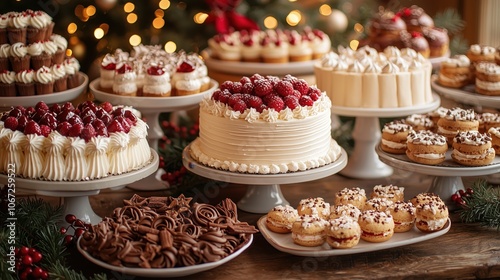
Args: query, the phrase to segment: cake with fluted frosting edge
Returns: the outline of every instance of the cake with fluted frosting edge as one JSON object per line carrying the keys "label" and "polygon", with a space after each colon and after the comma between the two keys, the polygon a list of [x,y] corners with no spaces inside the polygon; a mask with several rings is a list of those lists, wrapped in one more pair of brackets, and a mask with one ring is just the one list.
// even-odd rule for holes
{"label": "cake with fluted frosting edge", "polygon": [[281,79],[270,76],[265,77],[255,74],[251,78],[243,77],[240,82],[225,82],[212,95],[203,99],[200,105],[200,136],[190,144],[190,154],[196,161],[213,168],[235,172],[255,174],[273,174],[302,171],[326,165],[337,160],[341,152],[340,146],[331,137],[331,102],[326,94],[313,86],[309,86],[304,80],[288,75]]}
{"label": "cake with fluted frosting edge", "polygon": [[45,103],[40,102],[34,107],[25,108],[21,106],[13,107],[10,111],[3,113],[0,120],[0,173],[8,173],[11,169],[11,164],[15,164],[15,173],[17,177],[30,179],[52,181],[78,181],[98,179],[113,175],[118,175],[142,168],[151,161],[151,152],[146,137],[148,128],[146,123],[135,115],[131,109],[113,108],[108,102],[98,106],[89,101],[80,104],[76,108],[69,102],[63,105],[55,104],[49,108]]}
{"label": "cake with fluted frosting edge", "polygon": [[334,106],[358,108],[390,108],[409,107],[427,104],[433,101],[430,81],[432,70],[432,66],[430,62],[414,50],[409,48],[401,50],[395,47],[388,47],[383,52],[379,52],[372,48],[365,46],[355,51],[347,47],[340,46],[337,52],[331,52],[323,56],[321,60],[315,64],[314,70],[318,88],[326,92],[330,98]]}

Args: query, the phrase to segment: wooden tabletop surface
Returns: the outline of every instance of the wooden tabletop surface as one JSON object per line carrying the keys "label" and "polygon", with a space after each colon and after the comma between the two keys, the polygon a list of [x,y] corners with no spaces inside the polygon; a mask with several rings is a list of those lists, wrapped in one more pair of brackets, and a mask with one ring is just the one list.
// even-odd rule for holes
{"label": "wooden tabletop surface", "polygon": [[[348,255],[323,257],[301,257],[278,251],[267,242],[261,233],[254,234],[254,240],[250,247],[233,260],[211,270],[185,277],[185,279],[248,279],[253,278],[276,279],[435,279],[500,278],[500,232],[474,224],[463,224],[455,211],[450,216],[452,223],[449,232],[437,238],[406,246],[378,251]],[[332,201],[335,192],[345,187],[362,187],[369,193],[374,185],[390,183],[405,187],[405,198],[408,199],[421,192],[425,192],[432,182],[432,177],[395,170],[393,175],[385,178],[365,180],[347,178],[340,175],[333,175],[319,180],[297,184],[281,185],[282,193],[292,206],[296,206],[301,199],[309,197],[322,197],[327,201]],[[128,199],[135,193],[145,197],[163,195],[164,191],[140,191],[125,188],[118,190],[106,190],[95,196],[89,198],[95,212],[102,217],[111,215],[113,209],[122,205],[123,199]],[[203,193],[210,204],[216,204],[227,197],[236,202],[245,194],[247,186],[242,185],[229,185]],[[75,249],[70,261],[77,270],[81,270],[90,276],[96,272],[104,272],[108,274],[109,279],[142,279],[104,270],[88,261]],[[239,211],[239,219],[254,225],[264,214],[255,214]],[[465,187],[471,185],[477,178],[463,178]]]}

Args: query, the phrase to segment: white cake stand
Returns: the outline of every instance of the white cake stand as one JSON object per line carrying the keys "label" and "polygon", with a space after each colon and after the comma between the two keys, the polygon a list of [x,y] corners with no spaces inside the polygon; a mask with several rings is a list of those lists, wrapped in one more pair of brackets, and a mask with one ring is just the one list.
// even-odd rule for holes
{"label": "white cake stand", "polygon": [[[116,105],[118,104],[132,107],[140,111],[149,126],[148,133],[148,140],[150,147],[157,151],[158,149],[158,142],[164,135],[159,122],[159,115],[163,112],[173,112],[192,109],[197,107],[204,97],[211,94],[218,87],[218,83],[212,79],[209,90],[196,94],[184,96],[156,97],[136,97],[122,96],[102,91],[99,87],[100,77],[90,82],[89,89],[99,101],[106,101]],[[168,187],[168,183],[162,182],[160,178],[164,171],[159,168],[156,173],[139,182],[128,185],[128,187],[138,190],[161,190]]]}
{"label": "white cake stand", "polygon": [[348,107],[332,106],[332,113],[338,115],[356,117],[355,123],[352,135],[355,145],[352,153],[349,157],[349,161],[346,167],[340,173],[348,177],[364,179],[382,178],[391,175],[393,171],[392,168],[380,161],[375,151],[375,146],[380,142],[381,134],[381,130],[379,121],[379,117],[396,117],[429,112],[439,107],[440,103],[439,95],[433,94],[433,100],[431,103],[410,107],[388,108],[354,108]]}
{"label": "white cake stand", "polygon": [[57,92],[51,94],[41,95],[26,96],[4,97],[0,97],[0,108],[9,108],[12,106],[25,106],[23,107],[35,106],[39,101],[43,101],[48,104],[60,103],[73,100],[86,90],[88,83],[89,79],[87,75],[81,72],[78,73],[79,77],[80,85],[74,88],[65,91]]}
{"label": "white cake stand", "polygon": [[428,191],[439,195],[445,202],[450,209],[456,209],[457,208],[450,196],[460,190],[464,190],[464,186],[461,177],[479,176],[492,174],[500,172],[500,157],[496,156],[494,160],[490,165],[475,167],[462,166],[452,161],[450,156],[451,151],[447,152],[445,162],[439,165],[426,165],[413,162],[406,157],[406,155],[400,155],[385,153],[378,144],[375,150],[380,158],[380,160],[393,167],[421,174],[435,176],[431,185]]}
{"label": "white cake stand", "polygon": [[334,174],[343,169],[346,165],[348,160],[346,151],[342,149],[340,157],[334,162],[324,166],[300,172],[293,172],[282,174],[260,174],[238,173],[216,169],[203,165],[192,158],[190,154],[190,144],[183,150],[183,165],[190,171],[196,174],[211,179],[231,183],[248,185],[248,188],[243,198],[237,203],[239,208],[247,212],[256,213],[267,213],[269,210],[278,205],[290,205],[282,193],[280,188],[280,184],[287,184],[305,182],[323,178]]}
{"label": "white cake stand", "polygon": [[[19,178],[15,178],[15,188],[21,190],[25,190],[34,194],[55,197],[64,197],[63,214],[63,218],[68,214],[72,214],[83,221],[89,223],[94,224],[98,223],[101,219],[92,209],[89,200],[89,196],[99,194],[101,190],[115,187],[131,183],[146,177],[156,171],[158,167],[159,159],[158,155],[155,151],[151,149],[152,160],[146,166],[138,170],[119,175],[109,176],[105,178],[86,181],[78,181],[74,182],[62,181],[47,181]],[[7,184],[8,180],[8,176],[4,174],[0,174],[0,184]]]}

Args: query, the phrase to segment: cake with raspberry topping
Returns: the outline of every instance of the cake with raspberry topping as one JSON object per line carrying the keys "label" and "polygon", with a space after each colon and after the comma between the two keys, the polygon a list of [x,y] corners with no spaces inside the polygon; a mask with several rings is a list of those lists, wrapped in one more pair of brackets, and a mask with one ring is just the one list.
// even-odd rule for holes
{"label": "cake with raspberry topping", "polygon": [[14,107],[0,117],[0,146],[5,147],[0,150],[0,173],[6,173],[9,163],[16,162],[16,176],[30,179],[54,181],[76,181],[97,179],[113,175],[117,175],[139,169],[150,162],[151,154],[147,140],[147,126],[144,121],[136,117],[132,111],[121,108],[115,108],[109,103],[104,103],[99,106],[88,100],[75,108],[69,101],[63,105],[55,104],[49,107],[43,102],[39,102],[35,107]]}
{"label": "cake with raspberry topping", "polygon": [[272,174],[302,171],[326,165],[337,160],[341,152],[341,148],[331,137],[331,102],[327,95],[314,86],[309,86],[307,81],[288,75],[281,79],[273,76],[264,77],[258,74],[248,77],[243,77],[237,82],[225,81],[211,96],[207,96],[200,104],[200,136],[192,142],[190,151],[191,155],[196,161],[213,168],[234,172],[257,174]]}

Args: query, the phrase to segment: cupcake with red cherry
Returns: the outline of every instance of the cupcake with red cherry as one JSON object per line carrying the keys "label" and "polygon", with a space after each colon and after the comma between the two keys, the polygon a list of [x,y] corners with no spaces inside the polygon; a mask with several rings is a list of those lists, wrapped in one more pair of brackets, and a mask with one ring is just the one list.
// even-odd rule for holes
{"label": "cupcake with red cherry", "polygon": [[166,69],[162,63],[151,63],[147,68],[146,77],[145,83],[143,87],[143,96],[148,97],[166,97],[171,95],[170,74],[166,70]]}
{"label": "cupcake with red cherry", "polygon": [[200,81],[194,64],[186,58],[181,60],[180,61],[175,72],[172,76],[171,82],[175,92],[175,95],[180,96],[190,95],[195,94],[200,92],[202,86]]}
{"label": "cupcake with red cherry", "polygon": [[118,95],[127,96],[136,96],[138,90],[136,82],[136,77],[137,79],[136,73],[133,68],[129,63],[125,62],[121,62],[116,65],[114,77],[113,89],[113,93]]}

